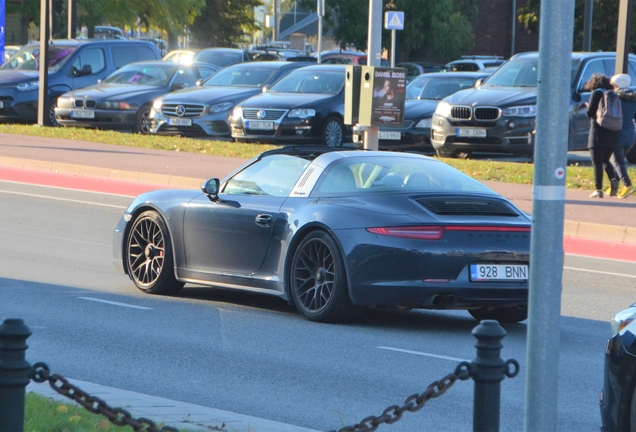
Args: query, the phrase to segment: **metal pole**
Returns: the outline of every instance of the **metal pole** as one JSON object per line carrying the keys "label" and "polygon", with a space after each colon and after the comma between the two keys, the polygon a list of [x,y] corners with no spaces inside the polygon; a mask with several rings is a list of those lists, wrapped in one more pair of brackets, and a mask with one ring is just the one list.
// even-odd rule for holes
{"label": "metal pole", "polygon": [[317,0],[318,27],[318,44],[317,49],[318,53],[317,62],[319,64],[321,63],[322,41],[322,30],[323,18],[325,11],[325,4],[326,0]]}
{"label": "metal pole", "polygon": [[587,52],[591,52],[591,36],[592,30],[593,4],[594,0],[586,0],[585,4],[584,27],[583,51]]}
{"label": "metal pole", "polygon": [[26,387],[30,381],[29,372],[31,366],[25,359],[25,354],[28,347],[26,340],[32,333],[21,319],[7,319],[0,327],[0,431],[22,432],[24,428],[25,400]]}
{"label": "metal pole", "polygon": [[279,38],[279,0],[274,0],[274,30],[273,41],[277,41]]}
{"label": "metal pole", "polygon": [[531,238],[529,302],[525,418],[525,432],[556,432],[557,420],[559,347],[560,343],[560,321],[563,263],[563,237],[565,190],[565,168],[567,164],[569,92],[571,75],[574,14],[575,0],[541,0],[537,99],[536,136],[534,154],[533,222]]}
{"label": "metal pole", "polygon": [[77,16],[77,0],[68,0],[68,15],[67,34],[69,39],[73,39],[76,38]]}
{"label": "metal pole", "polygon": [[40,0],[40,43],[39,66],[39,78],[38,101],[38,126],[48,125],[48,117],[49,113],[47,112],[48,104],[48,69],[49,53],[48,46],[50,34],[49,21],[48,17],[51,9],[49,0]]}
{"label": "metal pole", "polygon": [[615,65],[615,74],[627,73],[629,50],[629,36],[631,21],[631,16],[633,0],[620,0],[618,25],[617,34],[616,62]]}
{"label": "metal pole", "polygon": [[[367,43],[367,59],[368,65],[376,67],[381,65],[381,55],[382,15],[382,0],[369,0],[368,42]],[[371,126],[364,129],[364,148],[371,150],[379,150],[379,126]]]}
{"label": "metal pole", "polygon": [[396,30],[394,29],[392,30],[391,31],[391,58],[390,65],[392,68],[395,67],[395,60],[396,40]]}
{"label": "metal pole", "polygon": [[512,57],[515,53],[515,48],[516,28],[516,24],[517,16],[516,18],[517,10],[516,0],[512,0],[512,13],[511,34],[511,55]]}
{"label": "metal pole", "polygon": [[478,326],[473,329],[472,333],[478,341],[476,345],[477,355],[471,364],[471,376],[475,382],[474,395],[473,428],[473,432],[499,432],[500,408],[500,384],[506,376],[507,363],[501,358],[500,353],[503,346],[501,341],[507,334],[504,328],[495,320],[482,320]]}

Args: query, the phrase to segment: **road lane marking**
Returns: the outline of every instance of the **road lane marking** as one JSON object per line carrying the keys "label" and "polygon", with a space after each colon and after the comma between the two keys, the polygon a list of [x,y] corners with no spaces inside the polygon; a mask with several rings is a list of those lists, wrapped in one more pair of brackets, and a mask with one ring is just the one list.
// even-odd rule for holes
{"label": "road lane marking", "polygon": [[380,349],[399,352],[407,353],[417,355],[430,357],[447,360],[453,361],[464,362],[470,362],[470,360],[458,358],[427,353],[416,351],[402,349],[390,347],[379,346],[376,348]]}
{"label": "road lane marking", "polygon": [[578,271],[602,274],[621,277],[632,278],[636,279],[636,275],[632,275],[619,273],[610,272],[594,270],[581,268],[569,267],[564,266],[564,269]]}
{"label": "road lane marking", "polygon": [[78,299],[80,299],[97,302],[109,304],[119,306],[137,309],[148,310],[153,310],[153,308],[138,306],[129,304],[110,301],[95,298],[87,297],[78,297]]}
{"label": "road lane marking", "polygon": [[625,263],[633,264],[634,262],[635,261],[621,259],[611,258],[587,255],[577,254],[567,253],[564,255],[568,256],[579,257],[593,259],[611,261]]}
{"label": "road lane marking", "polygon": [[95,242],[74,239],[62,237],[48,235],[31,232],[21,231],[10,229],[4,228],[0,228],[0,232],[6,232],[14,234],[34,236],[38,237],[51,239],[71,242],[90,245],[106,247],[112,247],[112,244],[108,243],[106,244]]}
{"label": "road lane marking", "polygon": [[53,197],[44,195],[33,194],[20,192],[8,191],[0,191],[0,193],[19,195],[40,198],[70,202],[82,204],[86,204],[100,206],[115,208],[122,209],[126,209],[128,206],[123,206],[107,204],[87,201],[70,199],[66,198]]}
{"label": "road lane marking", "polygon": [[131,196],[129,195],[112,193],[108,192],[103,192],[84,189],[71,188],[56,186],[46,185],[34,183],[27,183],[23,182],[6,180],[0,179],[0,183],[8,183],[20,185],[26,185],[44,188],[57,189],[88,193],[91,194],[98,194],[111,195],[126,198],[131,198]]}

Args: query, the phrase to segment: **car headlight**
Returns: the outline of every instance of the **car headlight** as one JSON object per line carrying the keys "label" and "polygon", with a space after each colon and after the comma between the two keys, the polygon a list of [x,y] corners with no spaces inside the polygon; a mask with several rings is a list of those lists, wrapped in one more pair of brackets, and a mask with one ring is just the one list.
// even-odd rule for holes
{"label": "car headlight", "polygon": [[233,107],[235,103],[229,102],[222,102],[224,103],[220,103],[210,106],[208,110],[209,114],[214,114],[222,112],[227,111]]}
{"label": "car headlight", "polygon": [[416,125],[415,128],[431,128],[432,122],[432,118],[421,119]]}
{"label": "car headlight", "polygon": [[99,103],[97,107],[100,109],[111,110],[126,110],[131,108],[131,107],[127,102],[119,101],[107,101]]}
{"label": "car headlight", "polygon": [[162,100],[160,99],[158,99],[153,102],[152,109],[157,112],[160,112],[161,110],[162,104]]}
{"label": "car headlight", "polygon": [[528,117],[532,117],[536,116],[536,105],[527,105],[529,106],[524,106],[510,107],[503,110],[503,115],[505,116]]}
{"label": "car headlight", "polygon": [[22,91],[28,91],[37,90],[39,87],[39,81],[29,81],[31,82],[26,82],[18,84],[17,86],[17,90]]}
{"label": "car headlight", "polygon": [[449,117],[450,115],[451,108],[451,104],[447,102],[443,101],[440,101],[435,111],[435,115],[436,115],[444,117]]}
{"label": "car headlight", "polygon": [[240,106],[235,106],[235,107],[232,112],[231,118],[233,119],[231,120],[238,120],[241,118],[242,110]]}
{"label": "car headlight", "polygon": [[636,306],[632,305],[631,307],[616,314],[611,322],[611,335],[612,337],[617,334],[626,328],[630,323],[636,319]]}
{"label": "car headlight", "polygon": [[315,109],[293,109],[289,112],[288,117],[291,118],[305,118],[314,117],[316,113]]}

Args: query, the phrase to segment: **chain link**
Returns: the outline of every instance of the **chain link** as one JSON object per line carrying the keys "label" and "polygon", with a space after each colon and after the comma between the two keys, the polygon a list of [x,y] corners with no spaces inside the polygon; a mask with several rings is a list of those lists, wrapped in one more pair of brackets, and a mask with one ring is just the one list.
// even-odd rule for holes
{"label": "chain link", "polygon": [[[402,406],[394,405],[390,406],[385,409],[380,417],[372,416],[367,417],[355,425],[347,426],[337,430],[339,432],[368,432],[375,431],[382,423],[391,424],[397,422],[402,416],[405,411],[414,412],[419,410],[430,400],[439,397],[452,387],[457,380],[465,380],[470,377],[470,373],[467,367],[458,367],[455,372],[443,377],[441,380],[431,383],[423,393],[419,394],[414,394],[406,398]],[[329,432],[336,432],[334,429]],[[460,366],[464,366],[463,362]]]}
{"label": "chain link", "polygon": [[144,418],[134,419],[129,412],[121,408],[112,408],[106,402],[99,398],[91,396],[83,391],[79,388],[71,384],[63,377],[57,374],[51,375],[48,366],[44,363],[40,362],[33,365],[31,371],[31,378],[38,383],[43,383],[47,381],[54,390],[63,395],[75,401],[89,411],[96,414],[101,414],[107,417],[111,423],[117,426],[131,426],[135,432],[179,432],[178,429],[168,426],[164,426],[160,428],[151,420]]}

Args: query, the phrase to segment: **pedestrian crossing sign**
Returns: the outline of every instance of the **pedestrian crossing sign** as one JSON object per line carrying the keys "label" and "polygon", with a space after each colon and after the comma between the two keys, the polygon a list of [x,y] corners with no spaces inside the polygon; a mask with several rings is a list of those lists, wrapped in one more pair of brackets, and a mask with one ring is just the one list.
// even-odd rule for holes
{"label": "pedestrian crossing sign", "polygon": [[386,11],[385,14],[385,29],[392,30],[404,30],[404,12],[396,11]]}

